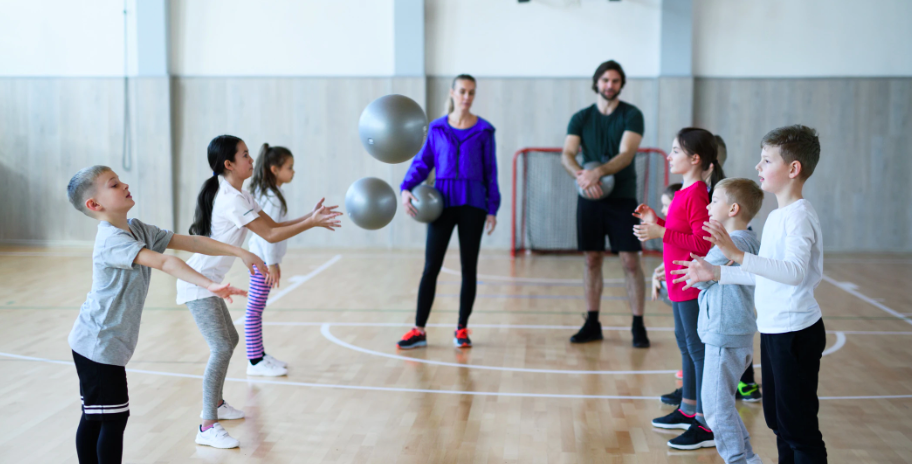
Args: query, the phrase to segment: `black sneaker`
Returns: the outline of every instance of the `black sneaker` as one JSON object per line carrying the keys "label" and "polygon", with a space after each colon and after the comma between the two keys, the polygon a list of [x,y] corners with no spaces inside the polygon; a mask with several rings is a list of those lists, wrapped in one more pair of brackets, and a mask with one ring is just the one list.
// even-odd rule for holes
{"label": "black sneaker", "polygon": [[426,338],[426,334],[421,332],[416,328],[414,328],[405,334],[397,344],[398,348],[403,349],[410,349],[427,346]]}
{"label": "black sneaker", "polygon": [[591,322],[587,319],[581,329],[574,335],[570,339],[571,343],[584,343],[603,340],[603,335],[600,322],[597,321]]}
{"label": "black sneaker", "polygon": [[679,406],[682,401],[682,388],[677,388],[674,392],[666,394],[661,396],[662,403],[670,405]]}
{"label": "black sneaker", "polygon": [[747,402],[759,402],[762,398],[759,385],[755,383],[749,383],[739,382],[736,394],[736,398]]}
{"label": "black sneaker", "polygon": [[634,325],[631,330],[633,337],[632,344],[634,348],[650,348],[650,343],[645,326],[641,325],[638,326]]}
{"label": "black sneaker", "polygon": [[691,425],[696,423],[695,416],[686,416],[680,409],[676,409],[671,414],[655,419],[651,422],[654,427],[666,429],[681,429],[688,430],[691,426]]}
{"label": "black sneaker", "polygon": [[712,431],[704,427],[697,422],[694,422],[689,429],[679,436],[667,442],[667,446],[681,450],[693,450],[710,447],[715,447],[714,436]]}
{"label": "black sneaker", "polygon": [[472,346],[471,340],[469,338],[469,330],[465,328],[461,328],[454,332],[454,345],[458,348],[471,348]]}

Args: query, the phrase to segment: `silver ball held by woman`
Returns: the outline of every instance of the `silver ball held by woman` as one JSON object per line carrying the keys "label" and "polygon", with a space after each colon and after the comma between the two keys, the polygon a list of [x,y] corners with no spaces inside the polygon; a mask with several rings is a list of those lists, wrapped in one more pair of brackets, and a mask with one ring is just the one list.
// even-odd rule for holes
{"label": "silver ball held by woman", "polygon": [[422,184],[413,188],[411,192],[415,199],[411,201],[412,206],[418,211],[414,217],[415,220],[422,223],[429,223],[433,222],[439,218],[444,208],[444,200],[442,194],[434,187],[426,184]]}

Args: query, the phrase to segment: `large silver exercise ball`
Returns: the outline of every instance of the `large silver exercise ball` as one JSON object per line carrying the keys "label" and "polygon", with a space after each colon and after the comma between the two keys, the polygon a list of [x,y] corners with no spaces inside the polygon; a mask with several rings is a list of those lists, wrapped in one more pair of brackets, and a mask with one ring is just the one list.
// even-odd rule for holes
{"label": "large silver exercise ball", "polygon": [[397,197],[394,191],[387,183],[380,179],[372,177],[366,177],[358,180],[351,185],[346,193],[345,202],[346,211],[351,220],[359,227],[369,230],[376,230],[384,227],[393,219],[397,206]]}
{"label": "large silver exercise ball", "polygon": [[414,219],[422,223],[430,223],[439,218],[443,211],[444,207],[444,200],[442,194],[435,188],[429,185],[424,184],[414,187],[411,192],[416,199],[411,201],[412,206],[418,211]]}
{"label": "large silver exercise ball", "polygon": [[[592,200],[599,200],[608,197],[613,189],[615,183],[615,179],[613,175],[609,175],[601,177],[600,181],[602,192],[602,196],[595,198],[591,198],[585,193],[581,187],[577,186],[578,194],[583,197]],[[596,161],[592,161],[587,163],[582,167],[586,170],[591,170],[596,168],[602,164],[604,164]]]}
{"label": "large silver exercise ball", "polygon": [[395,94],[381,97],[370,103],[362,112],[359,122],[359,136],[364,147],[370,155],[382,162],[393,164],[401,163],[412,159],[422,147],[428,126],[426,115],[420,106],[410,98]]}

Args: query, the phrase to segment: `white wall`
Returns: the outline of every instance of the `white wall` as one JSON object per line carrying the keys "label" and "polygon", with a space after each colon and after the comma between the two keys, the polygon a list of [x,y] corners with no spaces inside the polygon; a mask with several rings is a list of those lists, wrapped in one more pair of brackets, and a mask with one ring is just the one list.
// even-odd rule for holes
{"label": "white wall", "polygon": [[433,76],[449,76],[464,73],[485,77],[590,77],[599,63],[609,59],[619,61],[629,77],[655,77],[659,71],[661,0],[645,0],[614,2],[603,0],[581,0],[580,5],[562,7],[533,2],[520,4],[515,0],[426,0],[426,73]]}
{"label": "white wall", "polygon": [[0,76],[71,77],[101,77],[124,76],[124,0],[101,0],[81,1],[59,0],[0,0]]}
{"label": "white wall", "polygon": [[390,76],[394,71],[393,40],[393,0],[279,0],[259,1],[237,0],[171,0],[171,73],[183,76]]}
{"label": "white wall", "polygon": [[870,76],[912,76],[912,0],[772,0],[755,1],[741,0],[694,0],[694,74],[703,77],[783,77]]}

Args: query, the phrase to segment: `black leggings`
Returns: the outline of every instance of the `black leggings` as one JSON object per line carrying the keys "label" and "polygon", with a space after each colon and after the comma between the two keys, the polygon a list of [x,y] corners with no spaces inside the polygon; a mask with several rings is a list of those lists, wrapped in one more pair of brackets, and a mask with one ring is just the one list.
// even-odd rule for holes
{"label": "black leggings", "polygon": [[477,263],[487,214],[484,210],[470,206],[444,208],[442,215],[435,221],[429,224],[426,243],[425,266],[419,288],[418,295],[416,322],[416,327],[425,327],[434,301],[437,280],[454,227],[458,227],[458,232],[462,273],[462,283],[460,296],[459,327],[466,327],[476,297]]}
{"label": "black leggings", "polygon": [[84,414],[77,429],[76,439],[77,454],[80,464],[93,463],[91,464],[121,463],[123,451],[123,436],[127,421],[127,417],[104,421],[86,420]]}

